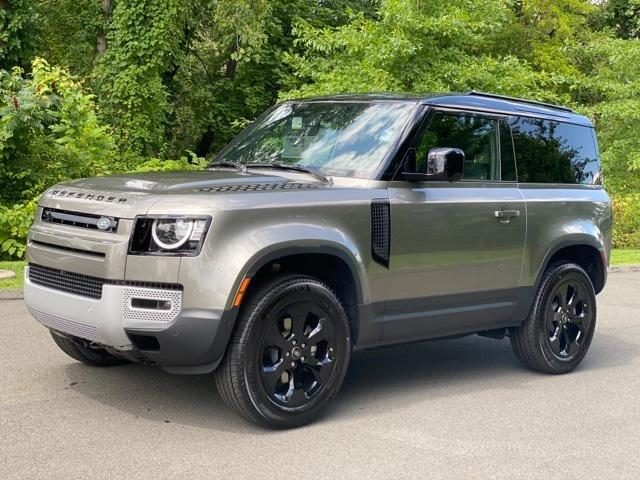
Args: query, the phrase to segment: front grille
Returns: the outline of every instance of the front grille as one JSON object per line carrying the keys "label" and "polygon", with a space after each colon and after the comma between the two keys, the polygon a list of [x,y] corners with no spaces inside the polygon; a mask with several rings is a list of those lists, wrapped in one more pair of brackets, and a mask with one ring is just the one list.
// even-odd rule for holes
{"label": "front grille", "polygon": [[[53,223],[82,228],[102,231],[114,233],[117,231],[118,223],[118,219],[113,217],[106,217],[99,215],[84,213],[80,213],[50,208],[44,208],[42,212],[41,221],[49,223]],[[104,218],[104,227],[99,221]],[[108,226],[106,226],[106,220],[108,220]]]}
{"label": "front grille", "polygon": [[29,264],[28,277],[31,282],[52,289],[72,294],[94,299],[101,299],[102,295],[102,287],[105,285],[119,285],[143,288],[155,288],[169,290],[182,290],[182,286],[177,284],[172,284],[102,279],[100,278],[33,264]]}
{"label": "front grille", "polygon": [[285,183],[275,183],[271,184],[267,183],[255,184],[225,185],[210,187],[206,187],[199,190],[205,192],[237,192],[258,191],[281,190],[295,190],[313,188],[317,188],[317,185],[311,184],[291,182]]}

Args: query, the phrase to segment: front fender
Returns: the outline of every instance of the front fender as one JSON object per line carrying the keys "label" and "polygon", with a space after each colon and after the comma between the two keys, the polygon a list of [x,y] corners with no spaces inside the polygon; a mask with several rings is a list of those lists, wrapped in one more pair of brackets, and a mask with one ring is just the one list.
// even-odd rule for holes
{"label": "front fender", "polygon": [[245,223],[242,228],[222,225],[219,221],[216,230],[209,235],[215,238],[215,246],[204,248],[200,256],[195,258],[184,258],[181,265],[179,283],[184,285],[185,304],[199,308],[212,308],[222,310],[231,310],[234,297],[244,276],[251,276],[267,263],[281,257],[298,253],[322,253],[335,255],[345,261],[351,269],[357,284],[358,298],[359,303],[369,297],[365,268],[366,260],[364,256],[362,243],[338,228],[296,221],[272,225],[264,224]]}

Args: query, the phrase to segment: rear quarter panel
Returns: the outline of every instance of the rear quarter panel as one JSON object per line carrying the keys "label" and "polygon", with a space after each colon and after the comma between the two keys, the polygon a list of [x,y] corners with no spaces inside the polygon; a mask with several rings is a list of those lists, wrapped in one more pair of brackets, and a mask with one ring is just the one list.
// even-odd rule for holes
{"label": "rear quarter panel", "polygon": [[522,272],[521,285],[526,286],[535,285],[538,278],[553,253],[566,246],[581,244],[591,245],[599,250],[604,251],[608,262],[611,248],[612,218],[611,200],[603,187],[596,186],[541,184],[521,184],[520,187],[526,202],[527,216],[527,224],[526,245]]}

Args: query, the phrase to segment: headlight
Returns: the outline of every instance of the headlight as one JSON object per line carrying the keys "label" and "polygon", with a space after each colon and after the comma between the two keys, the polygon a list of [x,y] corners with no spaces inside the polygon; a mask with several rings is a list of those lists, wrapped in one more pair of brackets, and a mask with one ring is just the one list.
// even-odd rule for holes
{"label": "headlight", "polygon": [[155,219],[152,226],[152,235],[153,239],[158,246],[167,250],[174,250],[185,244],[189,240],[193,230],[194,224],[193,220],[179,218],[175,219]]}
{"label": "headlight", "polygon": [[197,255],[199,251],[210,223],[210,217],[201,218],[173,216],[169,217],[137,217],[129,250],[129,254],[164,254]]}

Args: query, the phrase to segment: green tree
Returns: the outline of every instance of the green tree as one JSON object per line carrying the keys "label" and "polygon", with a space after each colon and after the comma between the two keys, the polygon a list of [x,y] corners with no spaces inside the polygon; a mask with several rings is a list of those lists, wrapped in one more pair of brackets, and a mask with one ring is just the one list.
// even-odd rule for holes
{"label": "green tree", "polygon": [[7,70],[14,66],[27,67],[30,62],[30,57],[33,53],[33,40],[35,31],[34,12],[32,0],[0,0],[0,69]]}
{"label": "green tree", "polygon": [[94,84],[98,94],[103,118],[114,127],[119,145],[123,149],[139,154],[154,156],[164,151],[166,120],[169,108],[167,87],[164,82],[165,74],[178,64],[181,53],[179,47],[182,41],[185,10],[180,0],[119,0],[114,8],[107,38],[108,48],[99,60],[94,73]]}

